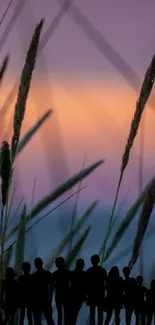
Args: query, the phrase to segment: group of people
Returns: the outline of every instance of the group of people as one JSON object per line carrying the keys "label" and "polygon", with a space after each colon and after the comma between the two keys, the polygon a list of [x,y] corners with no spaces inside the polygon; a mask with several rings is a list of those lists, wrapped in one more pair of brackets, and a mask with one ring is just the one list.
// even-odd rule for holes
{"label": "group of people", "polygon": [[54,325],[52,313],[52,303],[53,295],[55,292],[55,300],[57,311],[57,324],[62,325],[63,319],[65,325],[76,325],[80,309],[85,302],[89,306],[90,320],[90,325],[95,325],[95,313],[97,308],[98,325],[102,325],[104,312],[106,312],[105,325],[109,325],[114,311],[116,325],[120,325],[120,313],[122,308],[125,308],[126,325],[130,325],[132,315],[135,314],[136,325],[141,321],[143,325],[151,325],[153,317],[155,323],[155,280],[152,280],[150,290],[143,286],[143,279],[141,275],[136,278],[130,277],[130,267],[123,267],[123,277],[120,276],[118,266],[113,266],[108,274],[105,269],[99,265],[100,261],[100,257],[96,254],[90,257],[92,266],[85,271],[84,268],[84,259],[77,259],[75,268],[72,272],[67,268],[63,257],[56,258],[55,263],[57,270],[52,273],[44,269],[42,259],[38,257],[33,261],[37,271],[31,274],[31,266],[27,261],[22,264],[23,274],[16,279],[16,275],[13,268],[9,267],[6,270],[6,275],[2,282],[2,296],[1,307],[4,311],[5,316],[3,321],[5,325],[9,322],[13,325],[16,311],[18,308],[20,311],[20,325],[24,324],[25,313],[27,313],[28,325],[41,325],[41,312],[45,317],[47,325]]}

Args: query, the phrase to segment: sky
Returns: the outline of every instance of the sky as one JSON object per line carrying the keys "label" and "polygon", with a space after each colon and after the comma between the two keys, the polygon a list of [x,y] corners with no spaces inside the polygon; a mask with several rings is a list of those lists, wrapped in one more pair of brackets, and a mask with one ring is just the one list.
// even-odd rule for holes
{"label": "sky", "polygon": [[[75,0],[69,12],[65,15],[52,35],[48,40],[48,29],[60,10],[59,2],[55,0],[23,0],[23,8],[16,22],[5,41],[7,26],[18,5],[18,0],[14,0],[0,30],[0,56],[1,62],[7,53],[10,53],[10,63],[1,90],[0,106],[2,106],[6,97],[14,84],[19,78],[33,30],[42,17],[45,17],[45,22],[31,88],[27,104],[25,120],[23,126],[22,135],[30,128],[47,109],[52,108],[53,112],[49,119],[35,136],[16,161],[15,169],[17,186],[17,202],[24,195],[27,204],[30,205],[34,180],[36,180],[35,195],[35,202],[50,191],[80,170],[85,156],[85,166],[104,158],[105,163],[82,183],[89,186],[80,195],[79,213],[83,212],[93,200],[99,198],[100,202],[95,214],[91,219],[93,229],[87,244],[85,256],[88,264],[90,254],[100,247],[113,203],[120,171],[121,159],[126,143],[132,118],[135,110],[138,94],[132,87],[129,72],[127,77],[128,81],[123,78],[121,68],[116,69],[110,58],[110,53],[107,57],[102,53],[106,50],[105,43],[101,54],[101,47],[97,48],[95,44],[88,37],[83,31],[84,26],[83,21],[79,21],[79,10],[95,26],[98,31],[130,66],[139,78],[141,84],[146,70],[155,51],[154,16],[155,4],[153,0],[129,1],[119,0],[115,1],[107,0]],[[61,209],[38,225],[30,237],[38,248],[38,238],[43,238],[38,252],[44,256],[45,250],[50,251],[51,245],[55,245],[69,226],[73,207],[73,199]],[[125,173],[120,192],[118,207],[127,196],[119,221],[123,217],[125,212],[134,201],[139,193],[138,176],[140,137],[138,133],[131,152],[130,161]],[[155,114],[154,105],[147,104],[145,111],[145,131],[143,177],[144,185],[149,181],[154,174],[154,165],[155,153],[153,149]],[[128,246],[135,237],[136,222],[126,235],[124,240],[124,244]],[[6,128],[13,109],[13,102],[7,116],[4,127]],[[1,0],[1,14],[6,9],[6,0]],[[149,268],[150,269],[154,252],[150,250]],[[96,35],[94,42],[98,41]]]}

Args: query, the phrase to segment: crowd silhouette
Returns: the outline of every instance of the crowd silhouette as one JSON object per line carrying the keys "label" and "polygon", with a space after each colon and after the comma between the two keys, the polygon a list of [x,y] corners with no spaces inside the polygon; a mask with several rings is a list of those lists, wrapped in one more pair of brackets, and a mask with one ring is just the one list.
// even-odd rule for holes
{"label": "crowd silhouette", "polygon": [[155,280],[152,280],[150,290],[143,286],[143,278],[139,275],[136,279],[130,276],[130,267],[123,267],[123,277],[121,277],[117,266],[113,266],[107,275],[106,270],[99,265],[100,261],[100,257],[96,254],[91,257],[91,262],[92,266],[85,271],[84,268],[84,260],[80,258],[76,262],[76,268],[72,271],[67,268],[63,257],[56,258],[55,263],[57,270],[52,273],[43,268],[43,262],[39,256],[33,261],[37,272],[31,273],[31,267],[29,263],[25,261],[22,265],[23,274],[16,279],[16,275],[13,268],[7,267],[5,277],[2,282],[2,296],[1,307],[4,311],[4,315],[3,325],[7,324],[14,325],[15,314],[18,308],[20,312],[20,325],[24,325],[25,314],[26,314],[29,325],[41,325],[41,314],[44,314],[47,325],[54,325],[52,306],[53,297],[55,294],[55,300],[57,312],[57,325],[76,325],[80,309],[84,303],[89,307],[90,325],[95,325],[96,321],[95,315],[97,310],[98,325],[103,325],[104,312],[106,314],[105,319],[105,325],[109,325],[114,312],[116,325],[120,325],[120,314],[122,309],[125,308],[125,321],[126,325],[130,325],[132,315],[135,314],[135,324],[151,325],[153,318],[155,323]]}

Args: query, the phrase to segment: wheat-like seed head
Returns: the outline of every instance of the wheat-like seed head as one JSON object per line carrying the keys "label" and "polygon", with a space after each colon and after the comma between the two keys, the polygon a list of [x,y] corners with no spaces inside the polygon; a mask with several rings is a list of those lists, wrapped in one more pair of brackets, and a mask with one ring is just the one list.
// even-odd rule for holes
{"label": "wheat-like seed head", "polygon": [[154,178],[149,189],[148,190],[146,194],[145,200],[143,205],[141,214],[139,220],[138,224],[138,228],[136,236],[134,243],[133,251],[131,261],[130,259],[129,266],[131,267],[134,265],[137,260],[142,242],[148,226],[151,215],[155,202],[155,178]]}
{"label": "wheat-like seed head", "polygon": [[131,151],[132,146],[138,130],[143,111],[144,111],[145,106],[150,94],[154,83],[155,77],[155,54],[153,57],[150,65],[146,72],[145,76],[141,89],[140,95],[136,105],[136,109],[133,120],[132,121],[130,131],[125,150],[122,160],[121,173],[123,173],[128,163],[129,159],[130,149]]}
{"label": "wheat-like seed head", "polygon": [[22,73],[18,92],[17,101],[15,107],[14,121],[13,128],[13,134],[11,146],[12,160],[13,163],[15,157],[19,140],[22,124],[22,122],[24,118],[26,106],[26,102],[30,87],[32,75],[35,65],[36,57],[38,49],[40,37],[41,32],[44,21],[43,18],[38,25],[37,25],[28,50],[24,67]]}

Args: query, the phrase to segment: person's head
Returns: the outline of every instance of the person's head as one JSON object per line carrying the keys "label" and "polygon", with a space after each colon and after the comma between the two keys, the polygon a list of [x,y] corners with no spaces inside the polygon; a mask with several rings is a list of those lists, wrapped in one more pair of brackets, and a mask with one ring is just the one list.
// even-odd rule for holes
{"label": "person's head", "polygon": [[119,278],[119,270],[117,266],[113,266],[110,270],[108,276],[108,278]]}
{"label": "person's head", "polygon": [[61,269],[65,267],[65,261],[63,257],[58,257],[57,259],[56,257],[55,264],[58,269]]}
{"label": "person's head", "polygon": [[151,282],[151,289],[154,293],[155,291],[155,280],[154,278]]}
{"label": "person's head", "polygon": [[126,266],[128,267],[124,267],[123,269],[123,273],[125,278],[128,278],[130,274],[130,267]]}
{"label": "person's head", "polygon": [[95,254],[91,256],[91,262],[93,266],[98,266],[99,262],[100,262],[100,258],[98,254]]}
{"label": "person's head", "polygon": [[7,269],[6,267],[6,272],[5,277],[8,278],[14,278],[16,275],[13,268],[12,267],[8,267]]}
{"label": "person's head", "polygon": [[26,261],[22,263],[22,269],[24,274],[29,274],[31,269],[30,263]]}
{"label": "person's head", "polygon": [[84,261],[81,257],[80,259],[77,259],[76,264],[76,268],[77,270],[81,270],[81,272],[84,268]]}
{"label": "person's head", "polygon": [[41,258],[39,257],[37,257],[36,259],[35,257],[34,264],[37,270],[41,270],[43,267],[43,262]]}
{"label": "person's head", "polygon": [[136,281],[139,286],[141,286],[143,283],[143,277],[139,275],[138,277],[137,275]]}

